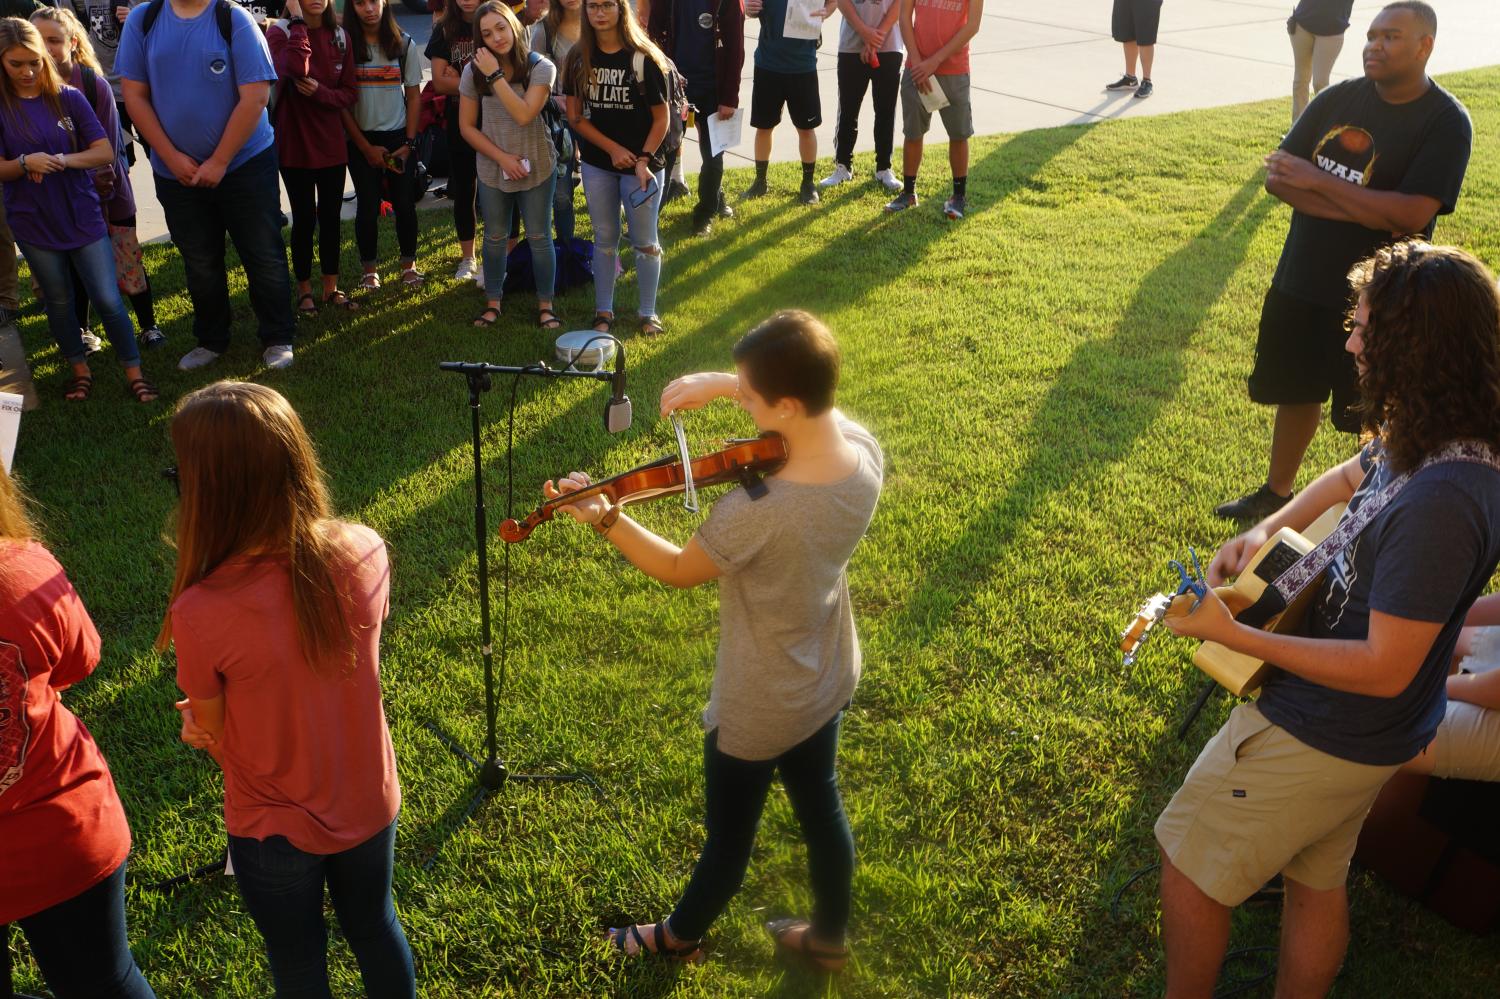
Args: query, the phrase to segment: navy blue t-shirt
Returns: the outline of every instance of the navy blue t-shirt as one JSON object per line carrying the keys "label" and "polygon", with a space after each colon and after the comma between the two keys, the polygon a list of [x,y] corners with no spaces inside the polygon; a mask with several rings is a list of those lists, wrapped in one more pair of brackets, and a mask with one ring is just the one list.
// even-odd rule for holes
{"label": "navy blue t-shirt", "polygon": [[1295,9],[1292,18],[1308,32],[1315,35],[1326,36],[1342,35],[1349,26],[1353,0],[1300,0]]}
{"label": "navy blue t-shirt", "polygon": [[716,81],[714,16],[717,0],[671,0],[674,21],[672,61],[686,81],[695,88],[713,86]]}
{"label": "navy blue t-shirt", "polygon": [[786,39],[782,33],[789,0],[764,0],[762,11],[759,17],[759,35],[753,63],[757,68],[783,74],[796,74],[815,73],[817,69],[817,42],[813,39]]}
{"label": "navy blue t-shirt", "polygon": [[[1446,710],[1445,681],[1463,619],[1500,563],[1500,472],[1471,462],[1448,462],[1423,469],[1332,563],[1311,608],[1304,633],[1313,638],[1365,640],[1371,611],[1411,620],[1442,623],[1443,627],[1411,683],[1395,698],[1382,698],[1334,690],[1276,669],[1264,686],[1258,702],[1261,713],[1307,745],[1343,759],[1371,765],[1397,765],[1411,759],[1431,741]],[[1378,444],[1372,444],[1360,455],[1367,474],[1348,506],[1351,514],[1393,478],[1389,463],[1377,460]]]}

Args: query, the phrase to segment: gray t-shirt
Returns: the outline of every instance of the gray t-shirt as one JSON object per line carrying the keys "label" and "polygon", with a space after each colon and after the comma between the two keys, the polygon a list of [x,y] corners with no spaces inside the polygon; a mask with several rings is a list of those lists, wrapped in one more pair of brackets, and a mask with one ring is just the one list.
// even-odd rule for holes
{"label": "gray t-shirt", "polygon": [[839,428],[859,453],[858,469],[838,483],[818,484],[788,482],[774,476],[766,479],[767,494],[754,501],[739,487],[718,500],[696,534],[698,542],[719,569],[720,637],[710,700],[702,719],[707,730],[718,729],[718,750],[746,761],[777,757],[811,736],[851,699],[860,673],[861,659],[846,576],[847,561],[869,525],[881,488],[884,461],[879,445],[866,429],[844,419]]}
{"label": "gray t-shirt", "polygon": [[[890,11],[891,7],[898,4],[900,0],[850,0],[860,21],[872,28],[878,27]],[[839,52],[857,54],[863,51],[864,41],[851,25],[846,15],[841,23],[839,39]],[[898,22],[893,24],[880,51],[901,53],[905,50]]]}
{"label": "gray t-shirt", "polygon": [[71,0],[66,4],[79,19],[88,37],[96,56],[113,91],[117,103],[123,100],[119,75],[114,70],[114,62],[122,26],[115,14],[115,8],[120,6],[131,7],[144,0]]}
{"label": "gray t-shirt", "polygon": [[530,41],[531,51],[537,52],[551,60],[557,66],[562,66],[575,43],[567,38],[559,32],[551,37],[550,50],[548,44],[548,30],[545,21],[539,21],[532,26]]}
{"label": "gray t-shirt", "polygon": [[[532,189],[547,181],[556,165],[556,155],[547,127],[540,113],[525,125],[518,125],[499,97],[489,96],[479,97],[477,67],[471,62],[462,74],[459,90],[460,96],[478,100],[480,104],[479,126],[482,133],[504,152],[526,159],[530,162],[530,173],[518,180],[506,179],[497,162],[482,154],[476,156],[478,180],[491,188],[513,193]],[[551,60],[541,57],[532,64],[527,88],[499,80],[494,86],[510,86],[521,97],[530,86],[541,84],[551,89],[555,81],[556,69]]]}

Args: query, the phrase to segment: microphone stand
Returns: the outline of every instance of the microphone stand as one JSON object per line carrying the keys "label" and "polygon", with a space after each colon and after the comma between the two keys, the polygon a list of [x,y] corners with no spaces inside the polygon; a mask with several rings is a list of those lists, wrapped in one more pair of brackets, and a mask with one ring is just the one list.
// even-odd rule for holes
{"label": "microphone stand", "polygon": [[[531,783],[587,783],[599,794],[603,790],[589,774],[511,773],[497,751],[497,705],[490,610],[488,557],[488,531],[483,486],[482,446],[480,425],[481,395],[492,387],[491,375],[533,376],[550,378],[579,377],[609,382],[613,376],[607,371],[582,371],[571,366],[557,370],[542,363],[524,366],[505,366],[463,362],[440,362],[439,369],[464,375],[468,388],[474,465],[475,513],[475,538],[480,608],[480,642],[486,709],[485,759],[479,760],[433,721],[424,724],[444,746],[470,766],[475,774],[476,790],[452,828],[457,828],[473,817],[488,798],[502,791],[508,781]],[[508,618],[502,633],[501,656],[503,671],[508,649]],[[423,866],[431,870],[437,854],[436,848]]]}

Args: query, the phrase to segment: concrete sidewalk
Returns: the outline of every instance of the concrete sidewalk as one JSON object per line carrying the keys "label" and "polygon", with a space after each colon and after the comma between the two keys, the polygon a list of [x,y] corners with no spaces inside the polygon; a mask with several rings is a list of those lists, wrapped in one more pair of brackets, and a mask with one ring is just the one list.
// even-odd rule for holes
{"label": "concrete sidewalk", "polygon": [[[1121,48],[1109,35],[1110,0],[1049,0],[1045,3],[991,0],[971,50],[974,125],[980,135],[1210,107],[1285,96],[1289,122],[1292,58],[1285,22],[1294,0],[1165,0],[1154,70],[1155,95],[1138,101],[1128,93],[1105,93],[1102,85],[1121,75]],[[1430,71],[1439,73],[1494,64],[1500,56],[1500,3],[1495,0],[1439,0],[1440,28]],[[818,58],[823,124],[818,128],[821,178],[831,167],[837,104],[836,80],[838,15],[824,30],[825,41]],[[1335,68],[1334,81],[1362,74],[1360,52],[1365,30],[1384,0],[1356,0],[1351,27]],[[131,175],[137,190],[141,239],[164,239],[166,229],[148,167],[139,162]],[[795,160],[797,142],[788,122],[776,131],[773,160]],[[740,103],[748,109],[757,21],[747,21],[747,55]],[[867,98],[860,117],[857,154],[872,150],[873,115]],[[400,22],[421,44],[430,36],[430,19],[402,12]],[[748,122],[742,144],[728,153],[730,167],[753,163]],[[869,155],[855,155],[859,180],[867,180],[873,168]],[[686,169],[695,173],[699,162],[694,142],[686,144]],[[934,120],[931,142],[945,142],[940,122]],[[896,126],[896,167],[899,173],[900,114]],[[447,203],[424,198],[423,205],[446,207]]]}

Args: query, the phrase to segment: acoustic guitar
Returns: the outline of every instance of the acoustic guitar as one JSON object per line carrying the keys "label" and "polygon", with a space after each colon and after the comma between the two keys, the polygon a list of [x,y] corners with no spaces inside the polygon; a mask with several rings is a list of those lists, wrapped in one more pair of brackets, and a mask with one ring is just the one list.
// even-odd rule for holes
{"label": "acoustic guitar", "polygon": [[[1260,547],[1242,574],[1231,584],[1213,588],[1235,617],[1256,603],[1268,587],[1282,574],[1333,532],[1347,504],[1341,503],[1329,508],[1302,532],[1283,527]],[[1203,642],[1193,655],[1192,663],[1236,696],[1245,696],[1259,688],[1271,666],[1264,661],[1234,651],[1216,642]],[[1158,620],[1190,613],[1199,599],[1185,576],[1183,589],[1174,595],[1159,593],[1148,599],[1122,635],[1120,645],[1128,666]],[[1262,629],[1276,633],[1292,633],[1301,628],[1309,604],[1320,587],[1320,582],[1309,586],[1281,612],[1268,619]]]}

